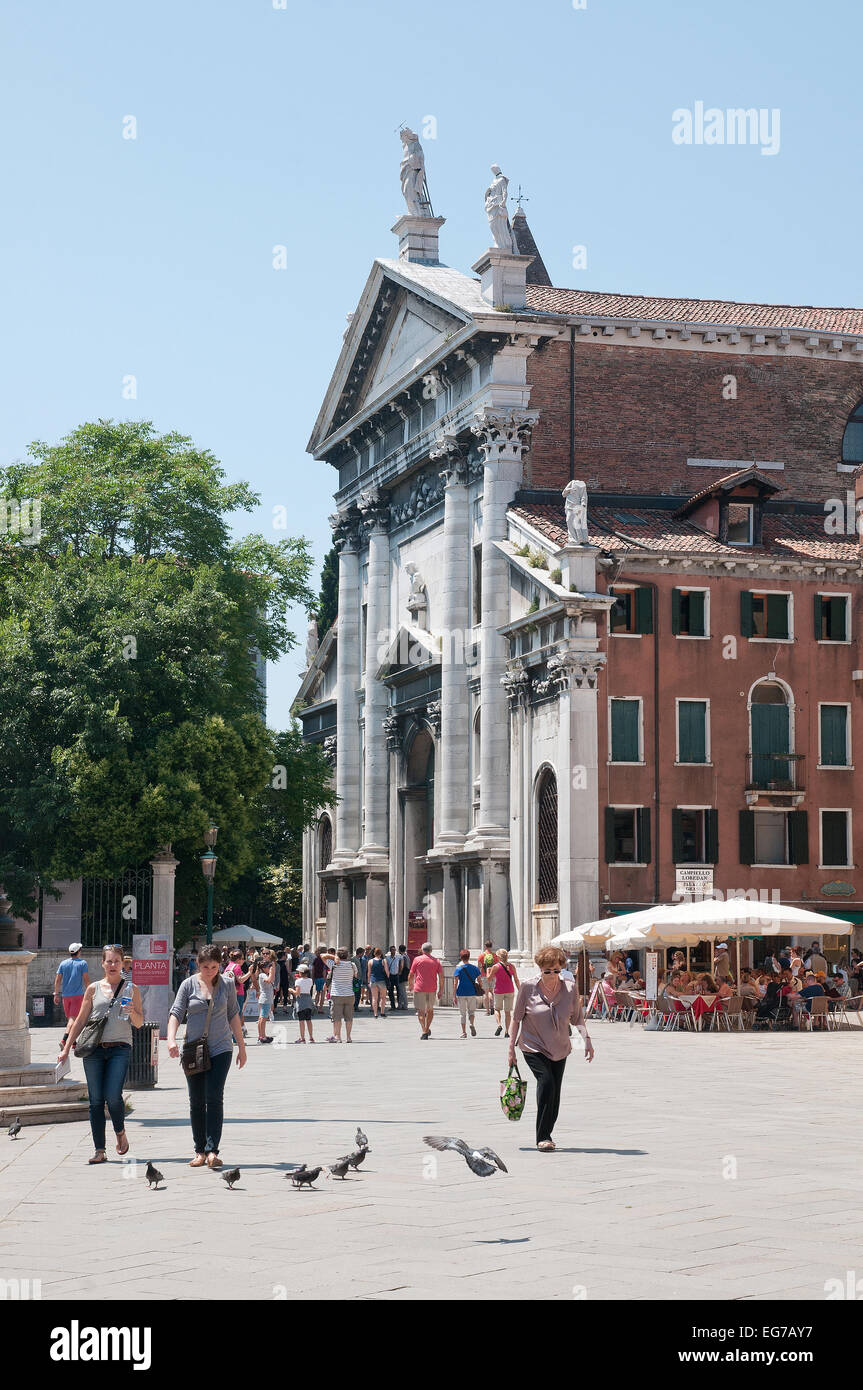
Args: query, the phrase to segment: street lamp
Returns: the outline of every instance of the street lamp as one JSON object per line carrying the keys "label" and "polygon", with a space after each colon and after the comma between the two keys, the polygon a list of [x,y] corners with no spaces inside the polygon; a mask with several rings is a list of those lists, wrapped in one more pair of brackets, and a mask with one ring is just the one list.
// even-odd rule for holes
{"label": "street lamp", "polygon": [[214,879],[217,857],[212,848],[216,841],[219,828],[211,821],[209,827],[203,838],[208,848],[201,857],[201,867],[207,886],[208,895],[207,912],[207,929],[206,940],[208,945],[212,943],[213,921],[213,899]]}

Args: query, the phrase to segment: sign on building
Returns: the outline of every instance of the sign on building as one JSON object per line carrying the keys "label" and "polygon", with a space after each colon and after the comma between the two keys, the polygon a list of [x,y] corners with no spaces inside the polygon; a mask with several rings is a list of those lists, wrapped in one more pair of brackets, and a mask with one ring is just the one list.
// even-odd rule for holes
{"label": "sign on building", "polygon": [[133,935],[132,964],[132,983],[138,986],[141,994],[145,1022],[158,1022],[160,1038],[166,1037],[168,1015],[174,996],[171,977],[172,961],[167,938],[148,935]]}
{"label": "sign on building", "polygon": [[676,899],[682,901],[689,897],[701,897],[713,894],[713,867],[676,867],[675,874],[676,879],[675,894]]}

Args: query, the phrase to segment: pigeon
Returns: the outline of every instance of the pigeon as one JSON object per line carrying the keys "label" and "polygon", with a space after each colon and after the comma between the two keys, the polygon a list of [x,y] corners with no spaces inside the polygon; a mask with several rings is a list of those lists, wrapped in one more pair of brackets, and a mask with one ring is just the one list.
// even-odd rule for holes
{"label": "pigeon", "polygon": [[239,1167],[234,1169],[225,1171],[220,1174],[221,1178],[227,1183],[229,1190],[232,1190],[234,1183],[238,1181],[241,1175]]}
{"label": "pigeon", "polygon": [[320,1175],[322,1170],[321,1166],[309,1169],[304,1164],[301,1168],[286,1176],[290,1176],[295,1187],[300,1187],[304,1184],[313,1185]]}
{"label": "pigeon", "polygon": [[328,1177],[331,1175],[344,1180],[348,1171],[350,1165],[347,1158],[338,1161],[334,1164],[329,1165],[329,1170]]}
{"label": "pigeon", "polygon": [[461,1154],[465,1159],[472,1172],[481,1177],[488,1177],[495,1173],[496,1168],[506,1173],[508,1171],[501,1159],[488,1147],[473,1149],[461,1139],[452,1137],[424,1136],[424,1143],[439,1151],[452,1150]]}
{"label": "pigeon", "polygon": [[348,1155],[343,1156],[336,1161],[339,1163],[346,1163],[356,1171],[360,1165],[364,1160],[367,1154],[371,1151],[366,1148],[360,1148]]}
{"label": "pigeon", "polygon": [[20,1117],[16,1117],[14,1123],[8,1128],[7,1132],[10,1138],[16,1139],[21,1128],[22,1127]]}
{"label": "pigeon", "polygon": [[368,1149],[369,1145],[368,1137],[365,1134],[359,1126],[358,1126],[355,1137],[355,1144],[357,1149]]}
{"label": "pigeon", "polygon": [[154,1183],[157,1190],[160,1182],[164,1181],[163,1175],[159,1170],[155,1168],[152,1162],[148,1161],[146,1171],[146,1176],[149,1188]]}

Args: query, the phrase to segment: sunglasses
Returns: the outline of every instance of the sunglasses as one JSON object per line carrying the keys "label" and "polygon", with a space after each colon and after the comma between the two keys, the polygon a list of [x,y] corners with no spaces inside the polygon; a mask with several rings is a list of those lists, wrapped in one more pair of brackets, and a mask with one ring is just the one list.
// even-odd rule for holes
{"label": "sunglasses", "polygon": [[544,969],[542,973],[545,975],[553,973],[557,974],[561,974],[562,967],[559,967],[551,969],[545,970]]}

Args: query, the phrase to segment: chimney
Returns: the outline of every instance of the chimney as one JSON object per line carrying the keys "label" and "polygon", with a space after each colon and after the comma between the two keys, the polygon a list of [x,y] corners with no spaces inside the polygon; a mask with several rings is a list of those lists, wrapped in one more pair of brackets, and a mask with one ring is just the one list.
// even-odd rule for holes
{"label": "chimney", "polygon": [[424,216],[403,213],[391,229],[399,237],[399,259],[417,264],[433,266],[440,265],[438,240],[440,228],[446,219],[442,217]]}

